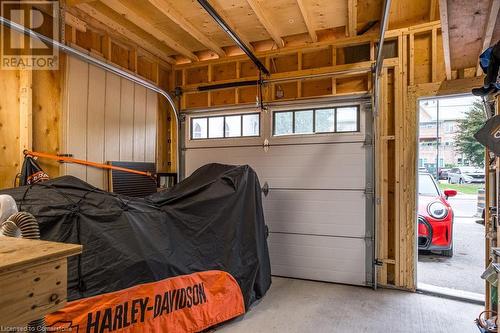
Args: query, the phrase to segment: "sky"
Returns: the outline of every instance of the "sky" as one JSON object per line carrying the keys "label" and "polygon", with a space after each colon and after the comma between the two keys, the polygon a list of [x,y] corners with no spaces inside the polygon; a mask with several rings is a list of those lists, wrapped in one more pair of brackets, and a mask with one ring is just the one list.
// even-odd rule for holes
{"label": "sky", "polygon": [[[461,119],[465,117],[465,112],[469,110],[472,105],[474,101],[480,101],[482,100],[478,97],[470,95],[463,95],[465,96],[439,98],[439,115],[440,121],[445,120]],[[427,111],[434,121],[436,119],[437,101],[438,99],[423,99],[419,101],[420,107],[420,111]]]}

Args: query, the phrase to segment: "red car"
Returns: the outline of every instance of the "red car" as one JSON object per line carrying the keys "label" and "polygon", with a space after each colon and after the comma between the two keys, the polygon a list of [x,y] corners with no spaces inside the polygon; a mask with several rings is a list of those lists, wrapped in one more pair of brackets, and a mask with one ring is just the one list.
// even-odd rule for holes
{"label": "red car", "polygon": [[453,211],[447,199],[456,195],[457,191],[448,189],[441,192],[434,178],[429,173],[419,173],[418,182],[418,189],[419,193],[418,200],[418,250],[440,251],[442,255],[449,257],[453,257]]}

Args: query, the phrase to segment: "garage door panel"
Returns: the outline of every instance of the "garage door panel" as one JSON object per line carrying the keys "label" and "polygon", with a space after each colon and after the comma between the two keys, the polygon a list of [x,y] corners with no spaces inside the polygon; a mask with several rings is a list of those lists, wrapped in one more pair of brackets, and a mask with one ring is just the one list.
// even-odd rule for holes
{"label": "garage door panel", "polygon": [[356,239],[334,237],[271,233],[268,239],[269,248],[271,260],[271,269],[273,275],[286,276],[309,279],[352,284],[365,284],[365,253],[364,240]]}
{"label": "garage door panel", "polygon": [[271,188],[325,189],[337,189],[364,188],[365,178],[365,150],[360,143],[355,144],[330,144],[308,145],[284,146],[271,146],[266,156],[269,167],[264,170],[264,175]]}
{"label": "garage door panel", "polygon": [[365,237],[365,224],[357,222],[365,220],[365,195],[360,191],[284,190],[271,190],[263,202],[265,217],[271,232],[282,232],[321,235],[358,237]]}
{"label": "garage door panel", "polygon": [[365,148],[359,143],[357,144],[331,144],[270,147],[269,151],[265,152],[262,147],[238,147],[210,149],[193,149],[186,152],[186,170],[188,175],[204,164],[216,162],[230,164],[249,164],[257,173],[262,183],[266,180],[271,188],[320,189],[364,189],[365,179]]}

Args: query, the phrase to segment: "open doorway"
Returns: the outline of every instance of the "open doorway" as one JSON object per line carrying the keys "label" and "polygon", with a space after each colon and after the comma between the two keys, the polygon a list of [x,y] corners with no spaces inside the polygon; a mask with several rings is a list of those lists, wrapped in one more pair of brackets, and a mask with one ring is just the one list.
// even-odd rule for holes
{"label": "open doorway", "polygon": [[461,95],[419,100],[418,173],[418,216],[417,220],[418,226],[417,241],[418,247],[417,288],[421,290],[479,301],[484,300],[484,282],[480,277],[484,269],[485,240],[484,223],[481,218],[484,196],[485,177],[484,166],[484,149],[472,136],[485,121],[484,107],[481,100],[471,95]]}

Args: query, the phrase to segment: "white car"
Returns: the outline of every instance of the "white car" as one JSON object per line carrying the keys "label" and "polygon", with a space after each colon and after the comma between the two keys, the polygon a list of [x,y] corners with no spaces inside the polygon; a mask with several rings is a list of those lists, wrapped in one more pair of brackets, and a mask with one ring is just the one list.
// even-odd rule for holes
{"label": "white car", "polygon": [[455,167],[448,171],[448,182],[451,184],[461,184],[468,183],[466,184],[475,183],[485,183],[485,175],[484,170],[478,168],[472,167]]}

